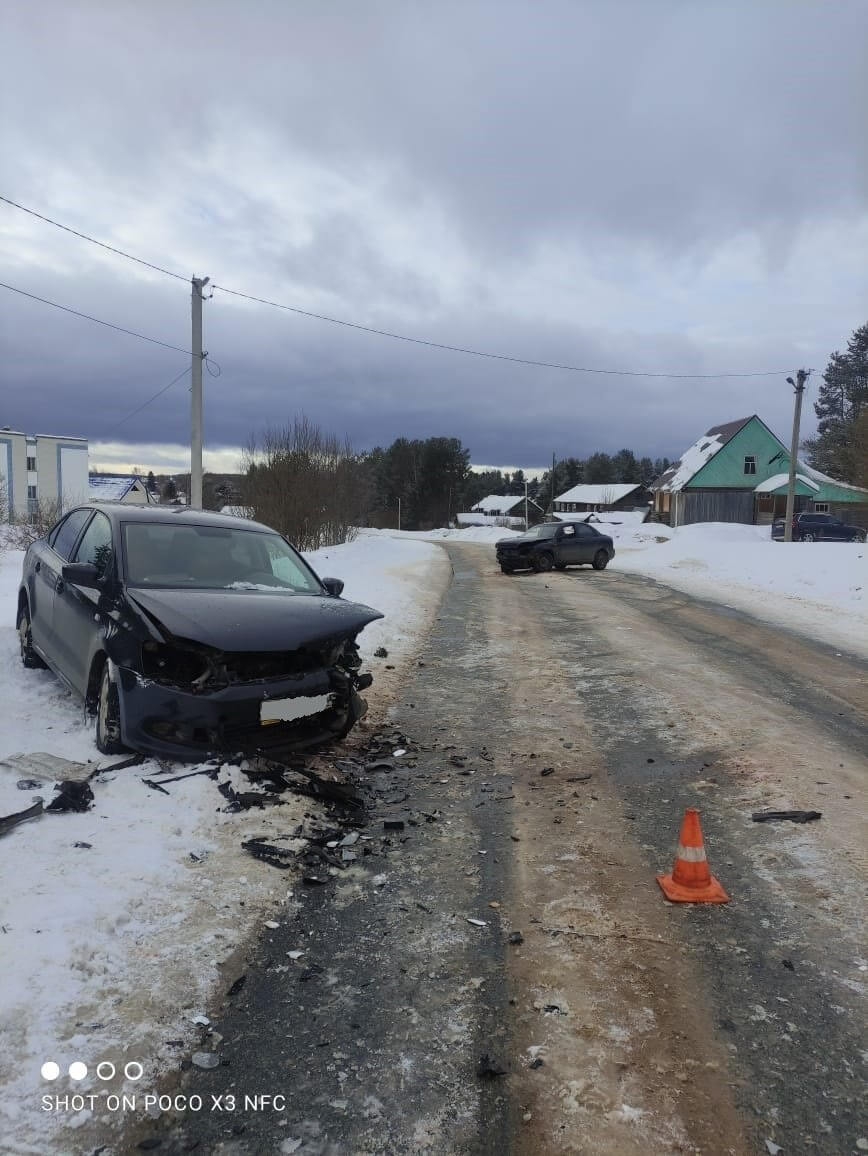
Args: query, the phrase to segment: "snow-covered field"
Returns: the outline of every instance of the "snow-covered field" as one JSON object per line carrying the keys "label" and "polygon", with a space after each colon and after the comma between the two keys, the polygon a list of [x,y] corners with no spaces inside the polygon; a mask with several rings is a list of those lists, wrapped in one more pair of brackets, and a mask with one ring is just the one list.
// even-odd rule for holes
{"label": "snow-covered field", "polygon": [[663,583],[692,594],[717,601],[855,653],[868,655],[868,547],[858,543],[787,543],[771,541],[770,528],[727,523],[696,524],[673,530],[663,526],[647,523],[637,528],[600,525],[600,531],[613,534],[616,550],[612,568],[648,575]]}
{"label": "snow-covered field", "polygon": [[[142,782],[196,769],[190,766],[169,768],[152,761],[93,780],[95,803],[87,813],[44,814],[0,837],[0,1150],[25,1153],[86,1151],[90,1111],[41,1112],[41,1095],[141,1092],[153,1087],[155,1073],[195,1049],[207,1029],[192,1024],[236,977],[233,953],[262,920],[285,918],[293,898],[281,873],[243,853],[239,844],[251,835],[292,828],[311,804],[302,798],[262,812],[225,813],[225,801],[209,778],[201,776],[167,785],[165,795]],[[23,811],[39,795],[48,803],[54,794],[51,780],[21,791],[15,784],[22,776],[1,761],[18,752],[45,752],[83,763],[99,758],[81,706],[48,672],[21,668],[14,622],[22,552],[0,550],[0,816]],[[345,597],[373,605],[387,615],[361,634],[362,654],[386,645],[392,664],[410,655],[433,615],[450,568],[442,552],[430,543],[360,537],[357,541],[308,556],[319,573],[345,579]],[[95,1069],[100,1062],[143,1065],[142,1080],[97,1080]],[[44,1062],[58,1063],[61,1075],[49,1084],[39,1073]],[[66,1074],[72,1061],[84,1062],[89,1073],[78,1082]]]}

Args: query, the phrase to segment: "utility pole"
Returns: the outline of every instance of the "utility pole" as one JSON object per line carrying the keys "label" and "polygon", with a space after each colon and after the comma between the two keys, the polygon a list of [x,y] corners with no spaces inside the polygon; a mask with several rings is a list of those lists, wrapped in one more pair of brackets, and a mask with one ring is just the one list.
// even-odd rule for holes
{"label": "utility pole", "polygon": [[203,289],[210,279],[193,277],[192,282],[192,391],[191,414],[191,463],[189,505],[201,510],[203,498],[202,454],[203,444],[203,362],[206,355],[202,348],[203,323],[202,316]]}
{"label": "utility pole", "polygon": [[795,484],[801,410],[806,380],[810,372],[800,368],[796,375],[796,382],[790,376],[785,380],[792,385],[795,392],[795,403],[787,494],[786,513],[784,532],[784,542],[792,542],[792,526],[794,511]]}
{"label": "utility pole", "polygon": [[528,505],[528,483],[526,479],[524,484],[525,492],[524,498],[525,512],[525,530],[527,531],[529,528]]}
{"label": "utility pole", "polygon": [[555,471],[556,461],[555,454],[553,451],[552,460],[551,483],[551,513],[554,514],[555,486]]}

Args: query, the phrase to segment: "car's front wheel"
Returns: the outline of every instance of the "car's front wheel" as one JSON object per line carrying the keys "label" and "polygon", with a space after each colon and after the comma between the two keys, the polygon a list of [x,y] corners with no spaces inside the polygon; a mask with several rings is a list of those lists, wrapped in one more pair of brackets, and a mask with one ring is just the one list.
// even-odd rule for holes
{"label": "car's front wheel", "polygon": [[810,542],[812,543],[816,541],[816,537],[814,533],[809,532],[802,534],[802,542]]}
{"label": "car's front wheel", "polygon": [[595,570],[601,570],[605,569],[609,561],[608,556],[604,550],[599,550],[594,556],[592,565]]}
{"label": "car's front wheel", "polygon": [[533,567],[536,572],[548,572],[553,568],[554,562],[553,556],[548,551],[543,551],[533,557],[532,562]]}
{"label": "car's front wheel", "polygon": [[118,688],[110,670],[110,663],[106,660],[101,677],[96,716],[96,746],[101,753],[111,755],[125,752],[126,750],[121,741],[119,695]]}
{"label": "car's front wheel", "polygon": [[31,622],[28,608],[24,607],[20,613],[18,628],[21,661],[25,667],[35,669],[44,668],[45,664],[33,647]]}

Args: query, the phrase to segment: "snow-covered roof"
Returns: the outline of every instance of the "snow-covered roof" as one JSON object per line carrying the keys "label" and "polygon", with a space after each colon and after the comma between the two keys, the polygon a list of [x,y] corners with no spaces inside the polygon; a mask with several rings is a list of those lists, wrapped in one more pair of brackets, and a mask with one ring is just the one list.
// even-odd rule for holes
{"label": "snow-covered roof", "polygon": [[[789,473],[779,473],[758,484],[755,488],[755,492],[760,493],[771,493],[788,484],[789,477]],[[800,473],[796,473],[796,480],[801,482],[809,488],[815,491],[819,491],[819,485],[808,477]]]}
{"label": "snow-covered roof", "polygon": [[520,502],[524,502],[524,496],[508,495],[498,495],[494,494],[485,497],[473,505],[471,512],[476,512],[488,514],[505,514]]}
{"label": "snow-covered roof", "polygon": [[676,492],[681,490],[699,470],[727,444],[752,418],[748,417],[716,426],[711,428],[684,453],[679,461],[665,471],[655,483],[652,489],[667,492]]}
{"label": "snow-covered roof", "polygon": [[842,482],[829,476],[799,460],[797,464],[798,469],[804,472],[807,477],[821,484],[829,485],[863,494],[868,494],[868,490],[862,487],[847,483]]}
{"label": "snow-covered roof", "polygon": [[147,491],[146,483],[137,475],[98,475],[94,474],[89,476],[89,495],[91,500],[116,501],[121,501],[138,481],[141,485]]}
{"label": "snow-covered roof", "polygon": [[621,500],[638,488],[639,484],[617,483],[615,484],[581,484],[574,487],[555,498],[555,502],[561,502],[595,504],[613,504]]}

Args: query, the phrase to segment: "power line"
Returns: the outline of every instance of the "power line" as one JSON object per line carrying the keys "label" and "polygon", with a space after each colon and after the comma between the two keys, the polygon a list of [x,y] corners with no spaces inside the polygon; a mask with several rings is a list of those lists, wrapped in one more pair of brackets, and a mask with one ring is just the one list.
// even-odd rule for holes
{"label": "power line", "polygon": [[[715,380],[722,379],[743,379],[783,375],[787,370],[761,371],[742,373],[701,373],[697,374],[619,370],[577,366],[506,355],[417,338],[313,312],[215,284],[211,287],[233,296],[302,316],[347,328],[412,344],[482,358],[535,367],[556,369],[575,373],[659,379]],[[151,263],[54,220],[0,194],[1,201],[58,228],[143,266],[185,282],[189,279],[180,274]]]}
{"label": "power line", "polygon": [[192,367],[187,366],[165,386],[158,391],[151,397],[112,426],[103,436],[107,438],[124,423],[139,413],[154,401],[165,393],[190,372]]}
{"label": "power line", "polygon": [[156,345],[192,356],[191,352],[175,345],[161,341],[135,331],[130,330],[81,312],[7,284],[0,282],[0,287],[78,317]]}
{"label": "power line", "polygon": [[356,330],[428,347],[484,358],[531,366],[556,369],[579,373],[652,378],[681,379],[702,379],[747,378],[771,376],[779,376],[787,370],[761,371],[745,373],[688,374],[680,373],[634,371],[580,367],[567,364],[547,362],[510,356],[411,337],[343,320],[269,300],[214,284],[212,289],[303,316],[328,322]]}
{"label": "power line", "polygon": [[18,209],[42,221],[123,257],[160,273],[187,282],[189,278],[142,259],[70,227],[18,203],[0,194],[0,201]]}

